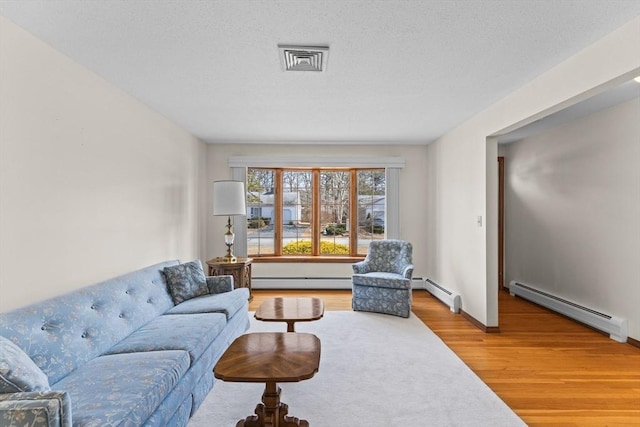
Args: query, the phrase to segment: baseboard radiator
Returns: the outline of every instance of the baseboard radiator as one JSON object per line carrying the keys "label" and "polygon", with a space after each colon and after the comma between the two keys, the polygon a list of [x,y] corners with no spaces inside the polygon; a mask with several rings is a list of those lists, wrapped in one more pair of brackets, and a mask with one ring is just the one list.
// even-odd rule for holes
{"label": "baseboard radiator", "polygon": [[253,277],[252,279],[252,288],[255,289],[351,289],[351,277]]}
{"label": "baseboard radiator", "polygon": [[[261,277],[254,277],[252,279],[252,288],[255,289],[352,289],[351,277]],[[423,278],[412,278],[412,289],[423,289]]]}
{"label": "baseboard radiator", "polygon": [[509,288],[510,294],[521,297],[599,330],[609,334],[610,338],[616,341],[623,343],[627,341],[627,320],[605,314],[589,308],[536,289],[530,286],[511,280]]}
{"label": "baseboard radiator", "polygon": [[425,286],[426,290],[445,304],[450,307],[450,310],[454,313],[459,313],[461,305],[461,300],[460,296],[454,293],[439,285],[427,278],[425,281]]}

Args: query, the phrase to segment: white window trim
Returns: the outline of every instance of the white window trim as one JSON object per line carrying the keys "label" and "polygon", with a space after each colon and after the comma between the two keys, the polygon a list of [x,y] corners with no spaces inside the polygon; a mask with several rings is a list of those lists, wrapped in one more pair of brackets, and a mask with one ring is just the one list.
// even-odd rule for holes
{"label": "white window trim", "polygon": [[230,156],[228,160],[228,166],[231,168],[241,167],[242,168],[252,167],[275,168],[298,167],[341,167],[364,168],[368,167],[377,168],[403,168],[405,165],[405,159],[401,157],[364,157],[360,156],[356,157],[345,156],[333,157],[286,156],[278,156],[274,157],[264,156]]}
{"label": "white window trim", "polygon": [[[231,169],[233,180],[246,182],[247,168],[252,167],[275,168],[298,167],[320,167],[385,168],[386,172],[386,238],[391,239],[400,239],[400,218],[399,214],[400,186],[399,178],[401,169],[405,167],[405,159],[401,157],[308,157],[290,156],[276,157],[254,156],[229,156],[228,165]],[[234,227],[235,238],[234,243],[234,251],[237,256],[248,257],[247,240],[246,217],[234,217],[234,219],[243,218],[243,223]]]}

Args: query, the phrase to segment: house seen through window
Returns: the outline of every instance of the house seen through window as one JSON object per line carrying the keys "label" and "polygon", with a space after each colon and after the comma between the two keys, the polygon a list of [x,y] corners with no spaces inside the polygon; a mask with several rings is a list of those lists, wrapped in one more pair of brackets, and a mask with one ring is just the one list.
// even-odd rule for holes
{"label": "house seen through window", "polygon": [[345,168],[247,168],[247,241],[248,255],[252,257],[350,257],[366,255],[370,241],[385,238],[386,199],[385,168],[366,169]]}

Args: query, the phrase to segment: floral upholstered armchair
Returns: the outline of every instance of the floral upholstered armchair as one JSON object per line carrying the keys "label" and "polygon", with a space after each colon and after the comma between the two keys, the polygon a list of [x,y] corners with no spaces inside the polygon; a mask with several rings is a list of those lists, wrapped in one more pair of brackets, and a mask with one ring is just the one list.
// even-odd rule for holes
{"label": "floral upholstered armchair", "polygon": [[363,261],[353,264],[352,289],[352,309],[358,311],[368,311],[389,314],[407,318],[410,314],[412,301],[411,280],[414,267],[412,263],[412,247],[411,243],[399,240],[380,240],[370,242],[368,255]]}

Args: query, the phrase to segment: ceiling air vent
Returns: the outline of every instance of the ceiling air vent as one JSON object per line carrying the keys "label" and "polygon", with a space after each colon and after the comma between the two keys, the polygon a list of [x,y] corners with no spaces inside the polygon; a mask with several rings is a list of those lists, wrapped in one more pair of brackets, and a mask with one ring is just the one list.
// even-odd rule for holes
{"label": "ceiling air vent", "polygon": [[329,46],[306,46],[284,45],[278,45],[283,71],[312,71],[321,72],[326,70]]}

